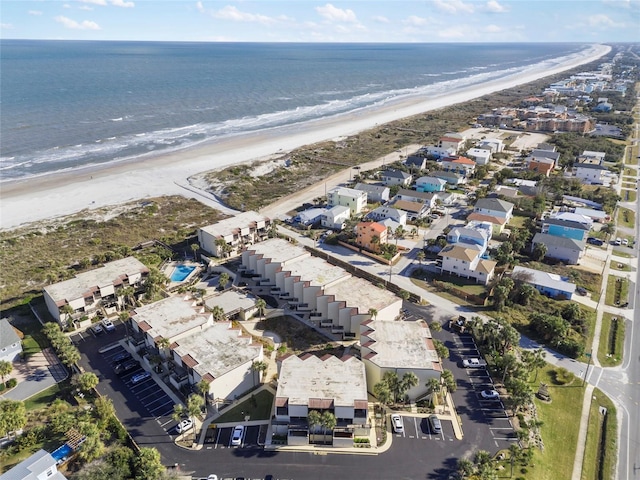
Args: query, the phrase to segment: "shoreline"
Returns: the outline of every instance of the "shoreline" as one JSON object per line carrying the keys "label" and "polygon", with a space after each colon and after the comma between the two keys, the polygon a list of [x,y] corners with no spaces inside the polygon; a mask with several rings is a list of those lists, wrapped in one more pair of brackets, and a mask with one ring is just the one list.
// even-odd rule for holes
{"label": "shoreline", "polygon": [[595,44],[581,57],[576,56],[550,69],[537,68],[501,79],[466,87],[448,94],[429,98],[409,97],[380,106],[303,123],[256,132],[205,143],[188,149],[109,164],[91,166],[1,184],[0,230],[11,230],[33,222],[65,216],[85,210],[99,208],[147,198],[175,194],[197,199],[206,205],[223,210],[213,196],[189,183],[189,178],[209,171],[220,170],[232,165],[252,163],[277,155],[283,155],[297,148],[335,138],[351,136],[379,125],[471,100],[487,94],[525,84],[596,60],[610,52],[611,46]]}

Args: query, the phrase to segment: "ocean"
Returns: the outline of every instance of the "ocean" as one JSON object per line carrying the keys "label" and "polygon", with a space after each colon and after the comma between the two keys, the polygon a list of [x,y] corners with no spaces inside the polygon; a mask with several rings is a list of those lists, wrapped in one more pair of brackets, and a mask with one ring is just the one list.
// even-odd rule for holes
{"label": "ocean", "polygon": [[137,158],[189,147],[223,137],[284,126],[364,109],[409,96],[431,97],[443,95],[456,89],[523,72],[535,65],[554,65],[559,59],[577,55],[588,46],[583,44],[303,44],[44,41],[0,40],[0,181],[9,181],[92,165]]}

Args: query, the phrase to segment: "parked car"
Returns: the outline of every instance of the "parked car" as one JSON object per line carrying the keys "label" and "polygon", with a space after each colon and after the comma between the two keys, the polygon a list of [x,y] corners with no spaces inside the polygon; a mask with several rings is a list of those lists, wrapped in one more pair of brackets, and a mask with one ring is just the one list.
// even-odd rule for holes
{"label": "parked car", "polygon": [[629,245],[629,240],[627,238],[623,238],[625,239],[622,239],[622,245],[627,246]]}
{"label": "parked car", "polygon": [[96,324],[91,327],[92,332],[93,332],[95,336],[100,335],[105,332],[100,324]]}
{"label": "parked car", "polygon": [[132,358],[131,354],[129,352],[125,351],[124,351],[115,356],[112,360],[112,366],[116,366],[117,364],[122,363]]}
{"label": "parked car", "polygon": [[391,420],[393,428],[393,430],[397,433],[403,433],[404,431],[403,424],[402,420],[400,416],[396,414],[392,414],[394,415],[391,415]]}
{"label": "parked car", "polygon": [[131,383],[135,384],[139,383],[150,377],[150,373],[146,371],[134,375],[131,379]]}
{"label": "parked car", "polygon": [[135,360],[131,359],[122,363],[117,363],[114,367],[114,372],[117,374],[121,374],[139,367],[139,363]]}
{"label": "parked car", "polygon": [[622,241],[619,237],[615,239],[614,244],[614,245],[618,246],[622,245]]}
{"label": "parked car", "polygon": [[241,445],[244,432],[245,428],[243,425],[240,425],[235,427],[233,431],[232,436],[231,444],[235,446],[237,446]]}
{"label": "parked car", "polygon": [[176,431],[179,433],[182,433],[187,431],[193,428],[193,421],[190,419],[186,419],[179,422],[176,427]]}
{"label": "parked car", "polygon": [[114,331],[115,330],[115,326],[110,319],[106,318],[104,319],[103,319],[101,323],[103,328],[108,332]]}
{"label": "parked car", "polygon": [[431,415],[430,417],[429,415],[429,422],[432,429],[434,433],[438,433],[438,434],[442,432],[442,427],[440,419],[435,415]]}
{"label": "parked car", "polygon": [[576,293],[577,293],[582,296],[586,296],[588,292],[585,288],[581,287],[576,287]]}
{"label": "parked car", "polygon": [[471,358],[469,359],[464,359],[462,363],[462,364],[464,368],[479,368],[486,367],[486,364],[487,365],[485,361],[478,358]]}
{"label": "parked car", "polygon": [[484,390],[482,391],[481,392],[481,397],[484,399],[490,400],[494,400],[499,398],[499,393],[495,390]]}
{"label": "parked car", "polygon": [[587,239],[587,243],[598,246],[602,246],[604,242],[601,240],[597,238],[593,237],[588,237]]}

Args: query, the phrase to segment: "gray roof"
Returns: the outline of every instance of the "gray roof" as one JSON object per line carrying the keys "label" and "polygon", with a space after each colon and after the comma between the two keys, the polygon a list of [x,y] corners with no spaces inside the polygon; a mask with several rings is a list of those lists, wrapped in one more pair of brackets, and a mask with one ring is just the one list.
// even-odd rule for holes
{"label": "gray roof", "polygon": [[512,275],[523,274],[529,277],[524,281],[533,285],[550,288],[564,292],[574,293],[576,288],[575,284],[565,280],[559,275],[519,266],[515,266]]}
{"label": "gray roof", "polygon": [[357,183],[354,188],[354,189],[364,191],[368,193],[370,192],[374,193],[378,193],[382,194],[385,190],[389,191],[389,187],[380,185],[369,184],[365,183]]}
{"label": "gray roof", "polygon": [[424,184],[428,183],[429,184],[444,185],[446,184],[446,180],[439,178],[431,176],[423,176],[416,180],[416,184]]}
{"label": "gray roof", "polygon": [[505,213],[510,211],[514,206],[514,204],[495,198],[482,198],[477,201],[475,205],[476,208],[486,209],[490,210],[503,212]]}
{"label": "gray roof", "polygon": [[431,200],[437,193],[431,192],[420,192],[416,190],[408,189],[399,189],[396,196],[404,196],[416,198],[426,200]]}
{"label": "gray roof", "polygon": [[571,250],[584,250],[586,243],[583,241],[578,241],[573,239],[562,237],[552,235],[543,233],[538,233],[533,237],[532,244],[542,243],[546,245],[555,247],[564,248]]}
{"label": "gray roof", "polygon": [[573,166],[575,168],[583,168],[597,170],[609,170],[605,167],[600,165],[587,163],[574,163]]}
{"label": "gray roof", "polygon": [[381,173],[381,176],[385,177],[396,178],[402,179],[405,180],[411,177],[411,175],[407,173],[400,170],[395,170],[391,169],[393,170],[386,170]]}
{"label": "gray roof", "polygon": [[[46,451],[41,449],[29,457],[18,464],[10,470],[0,476],[0,480],[36,480],[39,478],[45,478],[48,480],[66,480],[66,477],[61,473],[57,471],[56,464],[56,460]],[[54,473],[46,477],[46,473],[50,468]]]}
{"label": "gray roof", "polygon": [[578,222],[569,220],[565,220],[554,218],[548,218],[543,220],[543,225],[547,224],[552,225],[556,225],[564,227],[582,230],[589,231],[591,226],[588,224]]}
{"label": "gray roof", "polygon": [[534,157],[550,158],[556,161],[560,158],[560,153],[558,152],[546,150],[534,149],[530,154],[529,156]]}
{"label": "gray roof", "polygon": [[415,166],[422,167],[422,166],[427,159],[425,157],[415,156],[410,156],[406,159],[405,164],[408,166]]}
{"label": "gray roof", "polygon": [[20,342],[20,338],[19,337],[9,322],[5,317],[0,320],[0,350],[7,347]]}
{"label": "gray roof", "polygon": [[436,171],[431,173],[431,175],[437,178],[445,178],[458,179],[462,178],[462,175],[453,172],[445,171]]}

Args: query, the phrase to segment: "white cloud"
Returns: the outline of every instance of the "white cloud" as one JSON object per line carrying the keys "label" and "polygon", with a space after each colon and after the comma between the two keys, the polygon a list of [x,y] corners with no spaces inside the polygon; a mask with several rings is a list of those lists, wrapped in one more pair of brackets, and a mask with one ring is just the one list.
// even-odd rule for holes
{"label": "white cloud", "polygon": [[254,14],[240,11],[235,6],[226,6],[212,15],[215,17],[221,19],[243,22],[261,23],[266,25],[275,23],[275,19],[264,15]]}
{"label": "white cloud", "polygon": [[344,22],[351,23],[357,23],[358,21],[354,12],[350,9],[339,9],[328,3],[324,6],[316,7],[316,10],[321,16],[330,21]]}
{"label": "white cloud", "polygon": [[196,9],[201,13],[206,13],[206,11],[201,1],[197,1],[199,2],[196,2]]}
{"label": "white cloud", "polygon": [[95,22],[86,20],[81,22],[80,23],[67,17],[61,16],[57,16],[53,19],[57,22],[60,23],[67,28],[71,29],[82,30],[101,30],[100,26]]}
{"label": "white cloud", "polygon": [[[71,7],[71,5],[67,4],[63,4],[63,8],[68,9],[72,8]],[[84,8],[89,8],[90,10],[90,7],[86,7]]]}
{"label": "white cloud", "polygon": [[106,6],[107,4],[106,0],[77,0],[81,3],[86,3],[103,6]]}
{"label": "white cloud", "polygon": [[405,25],[417,27],[421,27],[427,25],[430,21],[426,18],[420,17],[413,15],[410,16],[406,18],[403,22]]}
{"label": "white cloud", "polygon": [[8,30],[13,29],[13,25],[8,23],[0,23],[0,29],[6,29]]}
{"label": "white cloud", "polygon": [[623,27],[624,24],[617,23],[608,16],[604,14],[595,14],[597,15],[592,15],[588,17],[587,21],[588,21],[589,26],[593,27],[604,28]]}
{"label": "white cloud", "polygon": [[452,14],[465,13],[474,13],[474,6],[469,3],[465,3],[460,0],[434,0],[433,3],[436,8],[446,13]]}
{"label": "white cloud", "polygon": [[[77,8],[80,10],[87,11],[91,11],[95,10],[91,7],[87,5],[83,5]],[[65,8],[70,8],[70,6],[65,6]]]}
{"label": "white cloud", "polygon": [[499,4],[497,0],[489,0],[484,7],[486,11],[493,13],[504,13],[508,11],[508,9],[504,6]]}
{"label": "white cloud", "polygon": [[29,9],[28,14],[34,16],[39,16],[43,14],[43,12],[42,11],[34,10],[30,10]]}
{"label": "white cloud", "polygon": [[120,0],[111,0],[111,4],[114,6],[125,8],[131,8],[135,7],[135,6],[134,2],[130,1]]}
{"label": "white cloud", "polygon": [[387,24],[391,22],[389,20],[387,17],[379,15],[372,17],[372,20],[375,22],[379,23],[383,23]]}
{"label": "white cloud", "polygon": [[487,33],[500,33],[504,30],[502,28],[494,24],[490,24],[483,28],[483,31]]}

